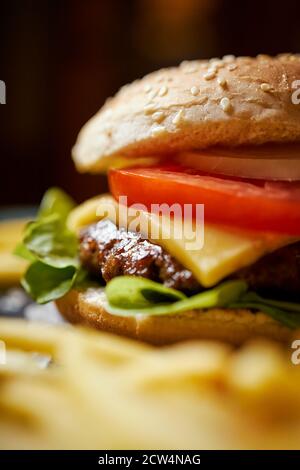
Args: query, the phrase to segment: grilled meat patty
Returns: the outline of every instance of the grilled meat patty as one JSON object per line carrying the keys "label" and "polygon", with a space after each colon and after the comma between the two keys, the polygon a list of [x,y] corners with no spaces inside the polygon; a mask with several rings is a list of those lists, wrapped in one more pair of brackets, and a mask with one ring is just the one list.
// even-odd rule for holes
{"label": "grilled meat patty", "polygon": [[115,224],[107,220],[103,220],[86,228],[81,234],[80,239],[80,257],[82,264],[90,272],[107,282],[114,277],[122,275],[132,275],[141,276],[162,283],[166,286],[191,294],[200,291],[200,285],[189,270],[185,268],[167,252],[160,246],[144,238],[140,233],[132,232],[128,232],[123,228],[118,229]]}
{"label": "grilled meat patty", "polygon": [[234,275],[237,277],[245,280],[253,290],[268,296],[283,298],[287,297],[290,300],[300,300],[300,241],[283,247],[263,257],[252,265],[241,270]]}
{"label": "grilled meat patty", "polygon": [[[182,266],[179,262],[160,246],[144,238],[140,233],[128,232],[124,229],[118,229],[115,224],[107,220],[104,220],[89,226],[82,231],[80,237],[80,258],[83,266],[91,273],[107,282],[114,277],[122,275],[138,275],[162,283],[167,286],[180,290],[188,294],[199,292],[203,289],[190,271]],[[244,279],[249,284],[250,288],[260,293],[280,297],[300,299],[300,242],[287,246],[265,256],[252,265],[237,272],[230,277]]]}

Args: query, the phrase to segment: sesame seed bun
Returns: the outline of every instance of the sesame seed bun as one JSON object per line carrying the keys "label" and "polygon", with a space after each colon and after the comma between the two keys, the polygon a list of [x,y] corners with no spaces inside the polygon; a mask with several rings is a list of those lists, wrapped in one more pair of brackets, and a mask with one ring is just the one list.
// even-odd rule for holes
{"label": "sesame seed bun", "polygon": [[300,56],[286,54],[277,57],[259,56],[255,58],[226,56],[222,59],[185,62],[178,67],[159,70],[122,88],[114,98],[108,100],[100,110],[82,129],[73,150],[73,157],[78,171],[103,172],[109,167],[116,156],[136,157],[204,148],[216,145],[231,146],[254,144],[290,142],[300,142],[300,105],[293,104],[292,96],[295,91],[295,81],[300,79]]}
{"label": "sesame seed bun", "polygon": [[134,316],[122,317],[109,314],[106,310],[107,301],[103,289],[99,288],[90,288],[83,291],[73,290],[62,298],[56,301],[57,306],[62,315],[70,322],[76,324],[82,324],[94,328],[132,338],[152,344],[159,345],[174,343],[182,340],[197,339],[211,339],[224,341],[238,346],[252,337],[263,337],[286,343],[291,340],[292,331],[263,313],[254,313],[248,310],[236,310],[215,308],[207,311],[193,310],[177,315],[155,316]]}

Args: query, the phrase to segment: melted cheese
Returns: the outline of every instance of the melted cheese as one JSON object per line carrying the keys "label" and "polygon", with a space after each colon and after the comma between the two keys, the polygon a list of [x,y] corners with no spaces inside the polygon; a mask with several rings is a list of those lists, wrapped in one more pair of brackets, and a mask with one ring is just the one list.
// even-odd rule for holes
{"label": "melted cheese", "polygon": [[[200,243],[197,249],[193,245],[193,239],[185,238],[185,234],[195,233],[195,228],[191,220],[184,220],[184,231],[181,221],[162,215],[156,217],[146,212],[139,212],[139,219],[138,230],[147,237],[150,221],[152,230],[154,230],[156,237],[153,241],[162,246],[184,266],[189,269],[204,287],[211,287],[229,275],[241,268],[250,265],[266,254],[295,241],[293,237],[278,235],[236,230],[205,223],[203,232],[204,238],[202,247]],[[68,222],[69,228],[75,231],[106,216],[119,226],[124,226],[124,214],[127,213],[127,224],[135,220],[137,212],[120,205],[109,195],[104,195],[87,201],[73,210],[69,217]],[[180,232],[181,236],[177,237]]]}

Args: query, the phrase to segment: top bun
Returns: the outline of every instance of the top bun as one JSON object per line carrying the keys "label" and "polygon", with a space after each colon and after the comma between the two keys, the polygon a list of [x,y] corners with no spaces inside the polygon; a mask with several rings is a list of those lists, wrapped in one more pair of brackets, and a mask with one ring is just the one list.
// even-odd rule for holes
{"label": "top bun", "polygon": [[254,144],[289,142],[300,142],[300,105],[293,104],[292,96],[295,91],[295,81],[300,79],[300,56],[286,54],[275,57],[261,55],[255,58],[226,56],[221,59],[212,59],[208,61],[197,61],[183,62],[179,67],[160,70],[121,88],[114,98],[109,99],[96,115],[82,128],[73,150],[73,158],[79,171],[101,172],[106,170],[116,156],[136,157],[204,148],[215,145],[232,146]]}

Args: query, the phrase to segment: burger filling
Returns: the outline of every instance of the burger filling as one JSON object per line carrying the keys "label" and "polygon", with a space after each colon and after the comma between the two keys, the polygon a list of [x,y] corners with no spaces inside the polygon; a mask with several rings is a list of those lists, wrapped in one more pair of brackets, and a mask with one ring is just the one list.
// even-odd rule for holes
{"label": "burger filling", "polygon": [[[146,174],[131,171],[131,173],[115,172],[112,187],[113,196],[103,195],[92,199],[77,207],[65,193],[56,188],[50,189],[44,196],[36,220],[26,227],[22,243],[16,248],[16,253],[29,261],[28,268],[22,281],[23,288],[40,304],[61,298],[73,289],[78,290],[98,286],[100,296],[108,313],[120,316],[149,315],[173,315],[193,310],[203,314],[207,309],[220,308],[226,315],[226,309],[250,310],[254,313],[262,312],[291,329],[300,328],[300,235],[299,231],[300,197],[296,185],[288,193],[286,188],[254,185],[247,183],[207,180],[199,175],[180,175],[153,169]],[[191,199],[195,188],[213,198],[205,204],[205,224],[203,228],[203,245],[190,247],[190,230],[184,231],[177,237],[180,219],[164,213],[154,218],[147,208],[148,195],[159,203],[169,194],[168,204],[178,200],[182,204]],[[131,208],[116,201],[119,191],[127,193],[129,203],[141,199],[146,209],[140,210],[140,220],[138,225],[124,225],[124,215],[128,215],[128,220],[132,222]],[[185,229],[191,229],[194,225],[194,218],[185,218],[183,224]],[[151,220],[158,236],[148,235],[146,228]],[[242,224],[257,221],[256,230],[247,230]],[[239,225],[229,224],[229,216],[234,217]],[[134,190],[133,182],[137,174],[139,183]],[[169,225],[172,229],[168,238],[164,236]],[[230,200],[235,211],[227,211]],[[271,230],[262,230],[267,221]]]}
{"label": "burger filling", "polygon": [[[80,256],[81,264],[94,276],[102,281],[108,282],[115,277],[126,275],[140,276],[160,283],[190,295],[203,290],[203,286],[199,283],[190,270],[183,266],[161,246],[146,239],[139,233],[128,231],[122,228],[118,228],[114,223],[108,220],[102,220],[87,227],[80,232]],[[278,298],[300,299],[300,241],[279,249],[263,257],[248,267],[241,269],[229,277],[233,279],[242,279],[246,281],[250,288],[262,294]]]}
{"label": "burger filling", "polygon": [[89,226],[81,232],[80,239],[80,256],[81,264],[91,273],[105,282],[109,282],[112,278],[123,275],[129,275],[140,276],[158,282],[162,283],[166,286],[191,294],[200,290],[200,285],[190,271],[184,267],[161,246],[146,239],[139,233],[133,232],[129,232],[122,228],[117,228],[115,224],[108,220],[103,220]]}

